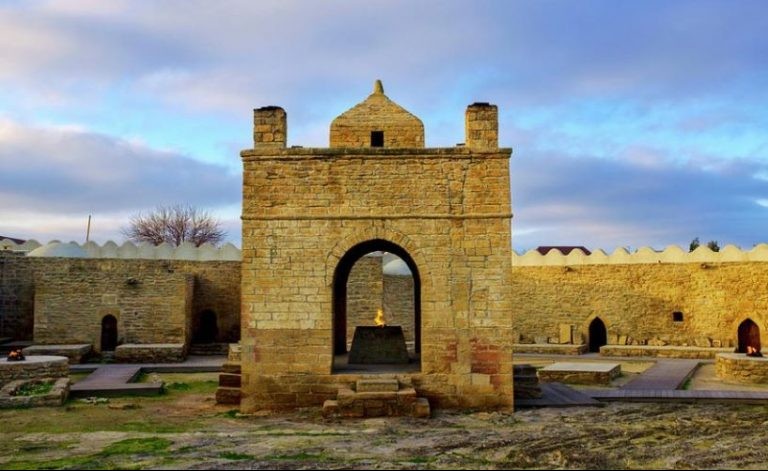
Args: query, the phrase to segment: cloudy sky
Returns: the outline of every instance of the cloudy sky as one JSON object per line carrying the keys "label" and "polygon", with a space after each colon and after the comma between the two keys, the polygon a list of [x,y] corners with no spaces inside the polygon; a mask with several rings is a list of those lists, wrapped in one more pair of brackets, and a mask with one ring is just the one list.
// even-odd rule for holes
{"label": "cloudy sky", "polygon": [[94,240],[122,239],[118,230],[132,214],[162,203],[184,202],[209,209],[223,220],[232,241],[240,244],[240,150],[251,146],[252,108],[272,104],[285,107],[289,118],[289,145],[327,146],[330,120],[368,95],[375,78],[382,78],[388,95],[425,121],[427,147],[451,146],[463,141],[463,112],[468,103],[487,100],[500,106],[500,144],[512,147],[513,244],[517,251],[543,245],[583,245],[592,248],[686,245],[694,237],[749,247],[768,238],[768,1],[741,1],[427,1],[110,1],[106,0],[18,1],[0,2],[0,236],[83,241],[88,213],[94,216]]}

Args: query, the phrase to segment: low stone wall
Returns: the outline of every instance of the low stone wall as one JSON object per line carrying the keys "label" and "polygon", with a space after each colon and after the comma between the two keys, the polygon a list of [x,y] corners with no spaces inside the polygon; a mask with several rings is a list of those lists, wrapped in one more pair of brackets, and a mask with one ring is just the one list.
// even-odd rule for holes
{"label": "low stone wall", "polygon": [[[69,395],[70,386],[71,382],[68,376],[58,378],[44,378],[29,380],[16,380],[9,383],[0,389],[0,409],[6,408],[27,407],[50,407],[62,405]],[[40,395],[24,396],[20,396],[16,395],[18,390],[23,386],[27,384],[49,382],[54,382],[52,389],[49,393]]]}
{"label": "low stone wall", "polygon": [[575,344],[513,344],[512,349],[513,353],[542,354],[578,355],[587,353],[588,347],[584,344],[579,345]]}
{"label": "low stone wall", "polygon": [[718,354],[731,352],[732,349],[697,347],[667,346],[637,346],[615,345],[605,345],[600,348],[600,355],[604,356],[619,357],[632,357],[641,356],[665,358],[706,359],[713,359]]}
{"label": "low stone wall", "polygon": [[0,360],[0,387],[15,380],[25,380],[45,378],[53,378],[68,377],[69,373],[69,363],[67,357],[55,356],[29,356],[23,361],[8,361],[4,358]]}
{"label": "low stone wall", "polygon": [[745,354],[735,353],[723,353],[716,356],[716,373],[719,378],[728,381],[733,381],[747,383],[768,383],[768,357],[749,357]]}
{"label": "low stone wall", "polygon": [[548,366],[538,371],[539,379],[543,382],[561,382],[575,384],[598,384],[609,385],[613,379],[617,378],[621,373],[621,368],[619,363],[570,363],[560,362]]}
{"label": "low stone wall", "polygon": [[184,344],[124,344],[116,347],[115,354],[115,360],[122,363],[173,363],[182,362],[186,359]]}

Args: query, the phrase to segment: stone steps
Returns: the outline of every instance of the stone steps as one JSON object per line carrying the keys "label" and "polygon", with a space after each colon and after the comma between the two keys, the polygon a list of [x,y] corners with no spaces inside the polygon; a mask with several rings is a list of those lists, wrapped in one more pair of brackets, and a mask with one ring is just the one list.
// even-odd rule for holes
{"label": "stone steps", "polygon": [[239,362],[227,361],[222,366],[222,372],[219,376],[219,385],[216,392],[216,403],[220,404],[239,405],[241,397],[241,366]]}
{"label": "stone steps", "polygon": [[379,379],[362,379],[357,381],[353,389],[346,387],[339,388],[336,400],[326,400],[323,406],[323,416],[356,417],[409,416],[421,418],[426,418],[430,416],[430,406],[427,399],[418,397],[416,390],[410,385],[400,384],[397,379],[383,378]]}

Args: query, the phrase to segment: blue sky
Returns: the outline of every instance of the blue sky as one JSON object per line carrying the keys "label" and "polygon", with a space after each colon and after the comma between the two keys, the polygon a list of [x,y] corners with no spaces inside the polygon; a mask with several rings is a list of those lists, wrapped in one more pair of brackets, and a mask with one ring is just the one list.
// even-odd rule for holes
{"label": "blue sky", "polygon": [[768,240],[768,3],[761,1],[395,1],[132,1],[72,0],[0,2],[0,234],[22,238],[82,240],[88,214],[93,214],[95,240],[122,239],[118,231],[130,215],[160,203],[184,202],[207,208],[222,219],[233,242],[240,244],[240,150],[251,146],[252,108],[275,104],[288,110],[290,145],[327,146],[329,124],[334,117],[366,97],[375,79],[383,79],[387,95],[424,120],[428,147],[451,146],[463,141],[463,112],[468,103],[487,100],[500,106],[500,144],[512,147],[513,244],[517,251],[543,245],[583,245],[592,248],[686,245],[693,237],[748,247]]}

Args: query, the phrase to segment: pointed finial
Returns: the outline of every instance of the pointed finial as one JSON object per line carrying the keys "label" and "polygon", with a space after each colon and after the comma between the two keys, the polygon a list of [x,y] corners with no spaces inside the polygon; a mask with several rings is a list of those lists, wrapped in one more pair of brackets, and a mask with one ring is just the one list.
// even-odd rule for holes
{"label": "pointed finial", "polygon": [[381,80],[376,80],[374,85],[374,89],[373,93],[376,94],[384,94],[383,84],[382,84]]}

